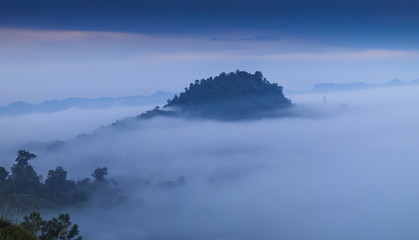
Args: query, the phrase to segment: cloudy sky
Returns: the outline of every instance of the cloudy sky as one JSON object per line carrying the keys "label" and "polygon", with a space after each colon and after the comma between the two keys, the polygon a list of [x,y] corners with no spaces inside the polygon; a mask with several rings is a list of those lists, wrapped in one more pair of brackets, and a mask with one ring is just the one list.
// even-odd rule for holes
{"label": "cloudy sky", "polygon": [[383,83],[396,78],[405,81],[411,81],[419,78],[419,32],[419,2],[407,0],[396,1],[376,0],[359,1],[265,0],[256,1],[244,0],[221,1],[217,0],[144,1],[122,0],[64,0],[60,1],[44,0],[0,0],[0,107],[18,99],[36,103],[49,99],[61,99],[67,97],[85,97],[141,95],[150,94],[158,90],[177,92],[196,79],[205,78],[238,69],[252,72],[260,69],[271,82],[277,82],[286,89],[302,90],[311,88],[313,84],[323,82],[336,82],[340,83],[360,81],[375,83]]}

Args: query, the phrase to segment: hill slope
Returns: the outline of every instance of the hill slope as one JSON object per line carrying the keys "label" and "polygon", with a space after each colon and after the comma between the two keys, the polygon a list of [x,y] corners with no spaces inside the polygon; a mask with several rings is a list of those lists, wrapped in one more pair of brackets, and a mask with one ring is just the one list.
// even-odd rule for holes
{"label": "hill slope", "polygon": [[138,119],[147,119],[156,116],[175,116],[229,120],[249,119],[280,115],[279,111],[292,106],[291,101],[283,96],[282,87],[275,83],[271,83],[265,79],[260,71],[253,74],[242,71],[236,71],[228,74],[223,73],[216,77],[207,79],[197,80],[193,83],[181,93],[168,100],[166,105],[162,108],[157,108],[142,114],[136,117]]}

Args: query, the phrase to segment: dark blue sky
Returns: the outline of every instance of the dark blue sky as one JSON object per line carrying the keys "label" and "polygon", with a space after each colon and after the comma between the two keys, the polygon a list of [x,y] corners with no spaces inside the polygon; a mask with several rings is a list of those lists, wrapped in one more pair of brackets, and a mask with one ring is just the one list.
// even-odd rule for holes
{"label": "dark blue sky", "polygon": [[[350,83],[359,81],[381,83],[397,78],[408,82],[419,77],[419,1],[407,0],[392,1],[380,0],[352,0],[348,1],[314,0],[230,0],[161,0],[145,1],[123,0],[0,0],[0,75],[3,86],[0,90],[0,105],[16,100],[40,101],[47,99],[79,96],[83,97],[118,96],[150,94],[157,90],[178,91],[196,79],[205,78],[238,69],[252,72],[260,69],[270,81],[281,83],[286,89],[309,89],[314,84],[324,82]],[[22,86],[30,86],[31,94]]]}
{"label": "dark blue sky", "polygon": [[341,1],[321,0],[317,1],[309,0],[261,0],[257,1],[241,0],[222,1],[218,0],[164,0],[144,1],[122,0],[0,0],[0,27],[7,27],[34,28],[41,29],[90,30],[155,33],[197,34],[221,31],[244,30],[267,30],[319,37],[332,34],[339,34],[343,38],[348,38],[355,34],[365,34],[365,37],[386,36],[394,40],[396,36],[391,35],[410,37],[416,36],[416,31],[419,27],[419,2],[410,0],[389,1],[385,0],[361,0]]}

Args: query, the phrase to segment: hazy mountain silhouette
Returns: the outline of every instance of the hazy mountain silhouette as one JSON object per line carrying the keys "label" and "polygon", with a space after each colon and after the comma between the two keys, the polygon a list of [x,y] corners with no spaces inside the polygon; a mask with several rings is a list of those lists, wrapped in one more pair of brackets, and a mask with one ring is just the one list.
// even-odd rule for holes
{"label": "hazy mountain silhouette", "polygon": [[394,79],[384,84],[368,83],[363,82],[341,83],[319,83],[315,84],[313,88],[309,90],[298,91],[294,90],[288,90],[290,89],[284,90],[285,94],[291,95],[295,94],[314,93],[334,92],[343,91],[352,91],[368,89],[381,88],[395,87],[402,86],[419,85],[419,79],[414,80],[409,82],[404,82],[398,79]]}
{"label": "hazy mountain silhouette", "polygon": [[341,91],[345,91],[358,90],[376,88],[390,87],[403,86],[414,85],[419,84],[419,79],[409,82],[404,82],[398,79],[394,79],[384,84],[378,84],[359,82],[350,83],[346,84],[342,83],[323,83],[315,84],[314,87],[313,91],[316,92],[322,92]]}
{"label": "hazy mountain silhouette", "polygon": [[96,109],[107,108],[118,105],[119,106],[137,106],[158,105],[165,102],[169,98],[173,97],[173,93],[160,91],[148,96],[133,96],[114,98],[104,97],[92,99],[84,98],[69,98],[61,100],[53,100],[45,101],[39,104],[32,104],[21,101],[14,102],[8,105],[9,106],[0,107],[0,115],[13,115],[33,113],[51,113],[66,110],[71,108],[90,109]]}

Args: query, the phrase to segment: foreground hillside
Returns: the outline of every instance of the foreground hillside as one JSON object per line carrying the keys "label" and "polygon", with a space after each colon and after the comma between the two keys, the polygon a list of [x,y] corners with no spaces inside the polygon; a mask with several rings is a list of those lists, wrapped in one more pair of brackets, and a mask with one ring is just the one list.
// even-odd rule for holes
{"label": "foreground hillside", "polygon": [[26,230],[14,224],[13,224],[6,220],[0,218],[0,239],[3,240],[37,240],[37,238]]}

